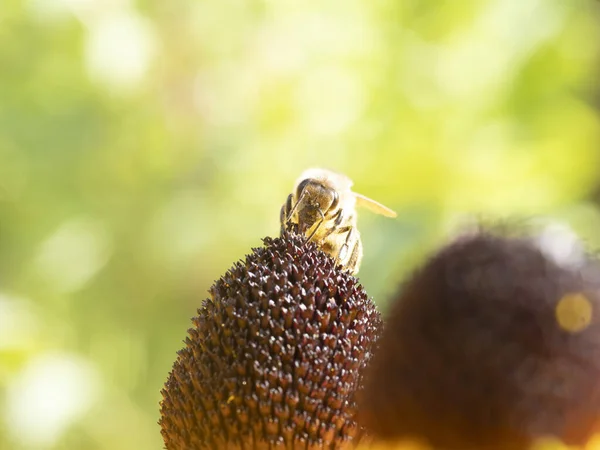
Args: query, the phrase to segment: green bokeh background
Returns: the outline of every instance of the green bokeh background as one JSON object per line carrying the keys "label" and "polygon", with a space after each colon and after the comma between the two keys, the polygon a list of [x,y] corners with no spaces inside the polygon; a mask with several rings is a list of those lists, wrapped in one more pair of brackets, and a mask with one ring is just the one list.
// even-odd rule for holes
{"label": "green bokeh background", "polygon": [[382,308],[400,280],[429,250],[452,234],[467,216],[514,218],[543,217],[544,226],[576,231],[594,248],[600,245],[598,195],[600,183],[600,118],[597,108],[600,68],[600,9],[598,1],[564,0],[399,1],[395,0],[249,1],[2,0],[0,7],[0,449],[161,449],[162,442],[157,424],[159,392],[194,315],[211,283],[266,236],[278,234],[279,209],[301,171],[315,165],[344,172],[354,180],[356,190],[397,210],[397,221],[363,212],[358,220],[366,250],[359,279]]}

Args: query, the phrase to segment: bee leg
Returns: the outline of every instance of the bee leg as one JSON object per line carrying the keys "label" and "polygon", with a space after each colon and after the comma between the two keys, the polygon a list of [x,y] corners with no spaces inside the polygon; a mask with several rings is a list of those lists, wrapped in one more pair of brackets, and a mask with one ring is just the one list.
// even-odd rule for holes
{"label": "bee leg", "polygon": [[283,235],[288,228],[289,218],[290,211],[292,208],[293,195],[291,193],[282,207],[280,211],[280,235]]}
{"label": "bee leg", "polygon": [[308,238],[310,241],[315,234],[324,221],[325,219],[325,218],[321,210],[319,209],[318,211],[321,217],[320,221],[319,222],[314,229]]}
{"label": "bee leg", "polygon": [[349,249],[349,242],[351,237],[356,230],[351,226],[348,226],[338,229],[338,233],[342,233],[347,232],[345,243],[340,247],[336,260],[336,262],[345,260],[345,258]]}
{"label": "bee leg", "polygon": [[322,236],[322,240],[324,240],[329,237],[332,233],[337,232],[339,232],[339,228],[338,228],[342,221],[344,217],[341,209],[332,217],[335,217],[334,225],[328,229],[326,233]]}
{"label": "bee leg", "polygon": [[354,274],[358,273],[358,268],[362,254],[362,244],[359,238],[355,244],[353,248],[352,252],[347,265],[348,269]]}

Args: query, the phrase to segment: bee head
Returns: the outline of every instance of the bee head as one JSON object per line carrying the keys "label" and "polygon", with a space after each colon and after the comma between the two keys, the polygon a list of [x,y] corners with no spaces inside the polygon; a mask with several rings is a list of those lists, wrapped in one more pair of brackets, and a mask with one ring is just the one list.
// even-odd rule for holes
{"label": "bee head", "polygon": [[298,204],[297,208],[298,214],[298,221],[300,228],[300,232],[304,232],[311,228],[316,222],[326,217],[331,216],[332,212],[335,212],[339,202],[339,196],[336,190],[315,179],[306,179],[298,184],[295,194]]}

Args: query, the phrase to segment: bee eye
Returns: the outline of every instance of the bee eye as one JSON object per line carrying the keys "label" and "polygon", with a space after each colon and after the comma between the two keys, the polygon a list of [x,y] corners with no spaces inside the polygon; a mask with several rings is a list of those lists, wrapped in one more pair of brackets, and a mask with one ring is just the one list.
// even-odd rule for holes
{"label": "bee eye", "polygon": [[299,197],[303,194],[302,193],[307,185],[309,184],[311,180],[309,179],[305,179],[298,184],[296,191],[296,196]]}
{"label": "bee eye", "polygon": [[329,209],[332,210],[333,210],[338,207],[339,201],[339,197],[338,192],[334,190],[333,193],[333,200],[331,204]]}

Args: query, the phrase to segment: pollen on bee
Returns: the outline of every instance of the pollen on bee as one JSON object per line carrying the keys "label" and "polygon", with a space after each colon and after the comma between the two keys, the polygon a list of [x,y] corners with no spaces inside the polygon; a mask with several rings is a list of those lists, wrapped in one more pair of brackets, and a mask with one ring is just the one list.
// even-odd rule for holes
{"label": "pollen on bee", "polygon": [[576,333],[581,331],[588,327],[591,322],[593,310],[592,304],[586,296],[580,293],[569,293],[562,297],[557,304],[555,310],[556,319],[560,327],[564,330],[572,333]]}

